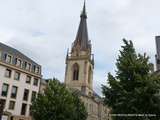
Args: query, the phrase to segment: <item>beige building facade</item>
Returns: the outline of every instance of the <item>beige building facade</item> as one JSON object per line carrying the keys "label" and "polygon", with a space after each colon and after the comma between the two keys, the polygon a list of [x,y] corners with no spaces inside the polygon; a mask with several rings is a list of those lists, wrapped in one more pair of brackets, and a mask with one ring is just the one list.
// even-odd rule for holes
{"label": "beige building facade", "polygon": [[80,17],[82,17],[81,18],[78,30],[75,41],[73,43],[70,52],[69,50],[66,57],[66,61],[65,80],[65,84],[70,88],[74,88],[72,89],[78,90],[81,97],[81,99],[84,103],[86,107],[88,113],[88,117],[87,120],[108,120],[112,119],[109,116],[109,109],[108,107],[103,105],[103,99],[99,96],[93,91],[93,80],[94,60],[94,55],[92,54],[92,50],[91,48],[92,46],[88,36],[87,23],[87,16],[86,12],[85,3],[83,9],[83,10]]}
{"label": "beige building facade", "polygon": [[29,58],[17,50],[8,46],[4,44],[0,43],[0,96],[1,112],[3,108],[3,115],[2,120],[29,120],[31,119],[30,114],[30,108],[32,104],[32,101],[36,96],[39,91],[40,83],[41,77],[42,79],[41,70],[41,66],[33,61]]}

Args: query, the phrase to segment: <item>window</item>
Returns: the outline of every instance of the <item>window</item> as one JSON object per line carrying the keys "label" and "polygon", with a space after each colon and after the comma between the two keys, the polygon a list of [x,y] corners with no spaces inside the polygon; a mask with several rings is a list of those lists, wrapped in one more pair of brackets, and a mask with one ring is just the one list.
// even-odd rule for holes
{"label": "window", "polygon": [[7,55],[7,53],[4,54],[4,58],[6,61]]}
{"label": "window", "polygon": [[90,104],[90,112],[93,112],[93,106],[94,105]]}
{"label": "window", "polygon": [[5,59],[7,63],[11,63],[12,57],[13,56],[9,55],[5,54]]}
{"label": "window", "polygon": [[6,69],[5,73],[5,77],[6,77],[10,78],[11,76],[11,72],[13,72],[9,69]]}
{"label": "window", "polygon": [[32,106],[30,104],[29,109],[29,115],[32,116]]}
{"label": "window", "polygon": [[88,83],[92,82],[91,81],[92,74],[92,70],[90,66],[89,68],[88,73]]}
{"label": "window", "polygon": [[73,80],[78,80],[79,78],[79,67],[77,63],[76,62],[73,66]]}
{"label": "window", "polygon": [[31,76],[29,76],[27,75],[26,79],[26,83],[30,84],[31,82]]}
{"label": "window", "polygon": [[88,107],[88,103],[86,103],[86,110],[89,111]]}
{"label": "window", "polygon": [[36,65],[33,66],[33,71],[36,72]]}
{"label": "window", "polygon": [[27,104],[23,103],[22,102],[21,114],[21,115],[25,115],[26,113]]}
{"label": "window", "polygon": [[26,69],[29,70],[31,69],[31,63],[30,65],[28,62],[27,67]]}
{"label": "window", "polygon": [[8,93],[8,91],[9,85],[4,83],[2,87],[2,94],[1,92],[2,96],[6,97]]}
{"label": "window", "polygon": [[32,103],[36,97],[37,93],[34,91],[32,91],[32,95],[31,99]]}
{"label": "window", "polygon": [[33,85],[38,86],[38,84],[39,80],[36,78],[34,78],[34,80]]}
{"label": "window", "polygon": [[38,67],[36,67],[35,72],[36,73],[38,74],[40,70],[40,68]]}
{"label": "window", "polygon": [[81,86],[81,92],[84,94],[86,91],[86,87],[85,86]]}
{"label": "window", "polygon": [[2,51],[0,49],[0,61],[2,57]]}
{"label": "window", "polygon": [[9,104],[9,108],[10,110],[14,110],[15,106],[15,101],[10,101]]}
{"label": "window", "polygon": [[39,74],[40,72],[40,67],[39,67],[35,65],[34,64],[33,69],[34,73]]}
{"label": "window", "polygon": [[27,62],[24,62],[25,70],[27,66]]}
{"label": "window", "polygon": [[21,67],[21,65],[22,61],[20,59],[16,58],[16,66]]}
{"label": "window", "polygon": [[23,100],[27,101],[28,99],[29,94],[29,90],[27,89],[25,89],[24,92]]}
{"label": "window", "polygon": [[19,72],[15,72],[14,76],[14,80],[19,80],[20,78],[20,73]]}
{"label": "window", "polygon": [[0,99],[0,113],[2,113],[4,108],[5,108],[6,100],[2,99]]}
{"label": "window", "polygon": [[26,70],[30,70],[31,66],[31,64],[26,62],[25,63],[25,68]]}
{"label": "window", "polygon": [[12,86],[11,97],[12,98],[16,98],[17,94],[17,89],[19,89],[15,86]]}

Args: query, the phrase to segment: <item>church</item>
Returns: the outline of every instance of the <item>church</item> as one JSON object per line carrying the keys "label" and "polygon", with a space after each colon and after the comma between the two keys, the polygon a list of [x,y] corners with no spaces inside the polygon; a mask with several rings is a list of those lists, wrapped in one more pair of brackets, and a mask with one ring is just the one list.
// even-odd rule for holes
{"label": "church", "polygon": [[[0,87],[0,119],[5,120],[32,120],[31,107],[33,101],[39,92],[43,92],[47,85],[47,81],[43,80],[42,78],[41,65],[33,61],[33,60],[14,48],[13,48],[2,43],[0,43],[0,80],[1,78]],[[111,120],[111,116],[109,115],[110,111],[108,107],[103,104],[103,100],[93,89],[93,80],[94,60],[94,56],[92,52],[92,45],[90,39],[89,41],[87,26],[87,18],[85,2],[83,8],[80,18],[80,22],[77,34],[75,40],[71,46],[71,50],[67,52],[66,59],[65,78],[64,82],[66,86],[72,90],[75,90],[84,104],[88,113],[88,117],[87,120]]]}
{"label": "church", "polygon": [[65,78],[65,82],[66,86],[75,90],[76,90],[80,91],[78,92],[82,101],[83,101],[86,107],[88,114],[88,119],[86,120],[108,120],[112,119],[109,116],[109,108],[103,104],[103,99],[94,92],[93,87],[93,79],[94,61],[94,55],[92,52],[92,45],[90,39],[89,41],[87,26],[87,18],[85,2],[83,8],[81,15],[80,16],[80,22],[77,34],[75,39],[73,43],[72,42],[71,50],[67,52],[66,59]]}

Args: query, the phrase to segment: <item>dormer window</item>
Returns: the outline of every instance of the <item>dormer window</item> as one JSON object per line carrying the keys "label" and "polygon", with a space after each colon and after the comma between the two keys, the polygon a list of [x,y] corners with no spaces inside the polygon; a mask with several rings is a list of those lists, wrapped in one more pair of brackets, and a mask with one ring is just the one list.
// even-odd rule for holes
{"label": "dormer window", "polygon": [[16,58],[16,66],[21,67],[21,65],[22,61],[20,59]]}
{"label": "dormer window", "polygon": [[25,68],[26,70],[30,70],[31,66],[31,64],[26,62],[25,63]]}
{"label": "dormer window", "polygon": [[11,63],[12,57],[11,55],[5,54],[5,60],[7,63]]}
{"label": "dormer window", "polygon": [[33,66],[33,70],[35,73],[36,69],[36,65]]}
{"label": "dormer window", "polygon": [[40,72],[40,67],[35,65],[34,64],[33,69],[34,73],[39,74]]}
{"label": "dormer window", "polygon": [[27,62],[24,62],[25,70],[27,66]]}
{"label": "dormer window", "polygon": [[30,70],[31,68],[31,64],[29,62],[27,65],[27,70]]}
{"label": "dormer window", "polygon": [[39,71],[39,67],[36,67],[35,73],[37,73],[38,75]]}

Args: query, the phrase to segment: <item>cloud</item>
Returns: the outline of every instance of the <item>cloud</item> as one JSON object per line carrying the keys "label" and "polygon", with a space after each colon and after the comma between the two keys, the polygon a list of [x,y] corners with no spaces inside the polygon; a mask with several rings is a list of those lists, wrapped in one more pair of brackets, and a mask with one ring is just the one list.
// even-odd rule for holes
{"label": "cloud", "polygon": [[[65,62],[65,57],[67,49],[71,47],[71,43],[74,41],[76,33],[78,28],[79,22],[79,16],[83,5],[83,1],[79,0],[66,0],[68,1],[60,0],[57,1],[53,0],[11,0],[13,1],[5,0],[6,1],[0,0],[0,41],[5,43],[19,50],[37,62],[42,65],[44,78],[47,78],[55,76],[62,81],[64,80]],[[160,30],[159,28],[160,24],[159,7],[160,1],[156,0],[149,1],[143,0],[121,0],[123,1],[115,0],[100,0],[102,1],[94,0],[87,0],[87,6],[88,22],[89,36],[92,41],[93,47],[93,52],[95,55],[94,87],[94,89],[100,94],[101,88],[101,84],[106,84],[106,76],[108,72],[115,74],[115,63],[120,47],[122,44],[122,38],[130,39],[133,40],[137,52],[143,53],[145,52],[151,57],[151,61],[154,62],[155,47],[155,43],[154,36],[160,34]]]}

